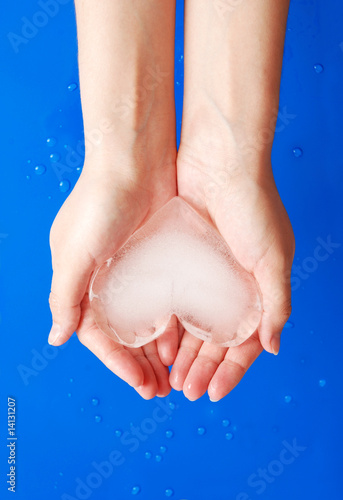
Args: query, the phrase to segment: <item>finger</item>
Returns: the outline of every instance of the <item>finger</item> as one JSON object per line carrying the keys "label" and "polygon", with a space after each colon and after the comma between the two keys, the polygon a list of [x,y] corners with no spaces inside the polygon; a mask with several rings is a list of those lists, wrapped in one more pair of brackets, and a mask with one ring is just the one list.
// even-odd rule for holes
{"label": "finger", "polygon": [[176,390],[181,391],[183,388],[184,382],[191,366],[192,366],[193,362],[197,356],[200,349],[203,343],[204,342],[189,333],[190,332],[185,331],[183,336],[181,342],[174,364],[171,371],[169,380],[172,387]]}
{"label": "finger", "polygon": [[282,330],[291,313],[291,287],[289,278],[286,280],[284,274],[277,272],[265,272],[260,276],[256,273],[256,278],[260,285],[263,298],[263,312],[261,322],[259,326],[259,330],[260,342],[265,350],[276,355],[278,354],[280,347],[280,338]]}
{"label": "finger", "polygon": [[88,256],[82,257],[78,256],[77,262],[70,256],[62,262],[53,263],[54,270],[49,301],[52,314],[53,323],[48,340],[50,344],[58,346],[66,342],[77,328],[80,320],[81,309],[80,304],[85,294],[89,281],[91,273],[95,266],[93,260]]}
{"label": "finger", "polygon": [[169,366],[173,364],[175,360],[177,354],[179,339],[179,323],[176,316],[173,315],[164,333],[156,340],[157,348],[160,360],[165,366]]}
{"label": "finger", "polygon": [[153,370],[156,378],[157,384],[157,396],[164,397],[168,395],[171,391],[171,387],[169,381],[169,371],[167,367],[161,362],[157,348],[156,342],[152,342],[142,347],[143,351]]}
{"label": "finger", "polygon": [[196,358],[191,366],[183,386],[183,391],[185,395],[189,400],[193,401],[199,398],[207,391],[209,383],[225,355],[227,351],[227,348],[220,347],[206,343],[203,343]]}
{"label": "finger", "polygon": [[141,397],[147,400],[154,398],[157,394],[158,389],[158,385],[154,370],[152,366],[146,356],[142,348],[126,348],[126,350],[139,364],[142,370],[144,375],[144,379],[142,384],[135,389]]}
{"label": "finger", "polygon": [[208,389],[208,393],[211,401],[216,402],[228,394],[240,381],[248,369],[263,350],[259,340],[258,334],[256,331],[252,336],[239,346],[228,349],[224,359],[220,364],[210,382]]}
{"label": "finger", "polygon": [[87,296],[82,302],[82,318],[77,333],[80,342],[84,345],[108,367],[111,371],[130,385],[135,388],[141,386],[144,382],[145,375],[142,367],[138,360],[132,356],[128,350],[105,335],[97,328],[90,311],[89,300]]}

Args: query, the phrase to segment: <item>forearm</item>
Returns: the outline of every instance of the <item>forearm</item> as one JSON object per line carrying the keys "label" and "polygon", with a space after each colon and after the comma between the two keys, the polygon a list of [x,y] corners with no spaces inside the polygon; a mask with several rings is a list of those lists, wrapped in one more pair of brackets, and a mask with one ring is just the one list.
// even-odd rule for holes
{"label": "forearm", "polygon": [[[173,86],[175,6],[173,1],[163,2],[156,0],[137,1],[133,0],[76,0],[77,28],[78,33],[80,85],[86,145],[86,158],[110,152],[125,156],[127,152],[134,150],[135,156],[146,163],[153,162],[175,147],[175,119]],[[150,137],[154,137],[154,145],[148,143]]]}
{"label": "forearm", "polygon": [[277,114],[284,40],[289,0],[243,0],[237,2],[210,0],[186,0],[185,71],[185,91],[183,125],[183,135],[186,140],[198,129],[202,137],[202,128],[213,131],[213,143],[220,143],[220,138],[261,150],[255,154],[270,154]]}

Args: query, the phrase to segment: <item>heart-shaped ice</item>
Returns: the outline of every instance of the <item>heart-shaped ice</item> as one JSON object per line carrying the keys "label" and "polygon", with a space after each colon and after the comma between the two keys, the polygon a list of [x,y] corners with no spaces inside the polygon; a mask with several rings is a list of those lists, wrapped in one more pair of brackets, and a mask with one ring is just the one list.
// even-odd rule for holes
{"label": "heart-shaped ice", "polygon": [[164,332],[172,315],[176,315],[186,330],[202,340],[222,346],[236,346],[246,340],[256,329],[260,321],[262,308],[260,292],[255,278],[236,261],[229,247],[215,228],[211,226],[181,198],[175,197],[151,217],[149,221],[132,235],[126,243],[115,255],[96,270],[91,281],[89,295],[96,323],[105,334],[120,343],[134,348],[149,343]]}

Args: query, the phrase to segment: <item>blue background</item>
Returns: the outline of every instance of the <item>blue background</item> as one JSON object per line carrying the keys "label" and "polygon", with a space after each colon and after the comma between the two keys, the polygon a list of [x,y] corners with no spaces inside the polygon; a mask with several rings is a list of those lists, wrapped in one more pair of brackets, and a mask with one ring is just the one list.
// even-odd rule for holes
{"label": "blue background", "polygon": [[[290,11],[285,50],[278,125],[273,150],[273,163],[276,181],[294,227],[297,245],[295,262],[303,277],[293,281],[293,312],[282,337],[282,348],[278,357],[263,353],[236,389],[220,403],[212,404],[206,395],[195,403],[188,402],[181,393],[172,392],[162,409],[156,400],[146,402],[108,370],[73,336],[65,348],[49,348],[46,342],[51,320],[47,301],[51,276],[48,234],[53,219],[69,192],[61,192],[60,183],[64,178],[73,186],[80,172],[80,160],[61,177],[58,173],[63,168],[50,160],[50,154],[60,154],[60,165],[66,165],[67,146],[75,151],[83,137],[79,91],[67,89],[69,85],[78,82],[76,32],[72,1],[60,6],[58,14],[18,46],[16,53],[8,37],[9,31],[21,35],[26,16],[30,21],[40,7],[34,0],[3,3],[1,20],[1,178],[0,269],[1,286],[0,319],[1,392],[0,405],[0,498],[12,498],[6,486],[7,460],[7,395],[17,399],[17,500],[50,500],[63,498],[128,499],[136,492],[139,499],[161,500],[171,488],[175,500],[313,499],[342,499],[342,349],[342,198],[343,162],[342,156],[343,76],[343,4],[338,1],[293,0]],[[178,2],[176,53],[176,97],[179,133],[182,102],[183,65],[182,50],[182,4]],[[94,463],[106,461],[114,450],[121,452],[121,463],[99,481]],[[322,261],[315,260],[318,237],[326,241],[329,235],[339,245]],[[291,464],[279,465],[285,448],[295,441],[301,447]],[[76,491],[78,479],[93,485],[81,495]],[[268,479],[255,480],[261,469],[267,469]],[[139,427],[142,433],[133,440],[131,425]],[[35,169],[36,165],[44,165],[47,171],[39,176]],[[54,147],[47,144],[48,136],[57,139]],[[68,188],[68,182],[63,182],[62,191]]]}

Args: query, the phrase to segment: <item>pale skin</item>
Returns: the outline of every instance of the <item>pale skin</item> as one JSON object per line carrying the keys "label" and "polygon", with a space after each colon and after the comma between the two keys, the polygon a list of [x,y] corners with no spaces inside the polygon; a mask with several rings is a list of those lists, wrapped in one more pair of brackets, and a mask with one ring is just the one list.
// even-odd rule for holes
{"label": "pale skin", "polygon": [[[86,346],[117,375],[134,387],[144,399],[167,395],[171,388],[182,390],[188,399],[195,400],[207,392],[212,401],[218,401],[233,389],[263,349],[275,354],[279,352],[281,331],[291,312],[290,272],[294,254],[294,240],[292,228],[274,182],[271,165],[271,149],[277,112],[284,37],[289,2],[285,0],[247,0],[217,3],[212,0],[185,0],[185,84],[181,142],[177,153],[175,135],[175,107],[173,93],[174,28],[175,2],[113,0],[76,0],[78,33],[80,80],[85,134],[106,124],[106,132],[99,144],[86,148],[85,165],[79,181],[57,216],[51,231],[51,243],[54,274],[50,301],[54,324],[48,341],[61,346],[75,330],[81,342]],[[156,341],[138,349],[128,349],[107,338],[96,327],[90,313],[87,289],[92,270],[115,252],[141,224],[177,193],[217,227],[242,265],[256,277],[262,293],[264,307],[261,325],[249,340],[234,348],[221,348],[205,343],[182,331],[173,320],[166,333]],[[173,364],[170,376],[167,366]]]}

